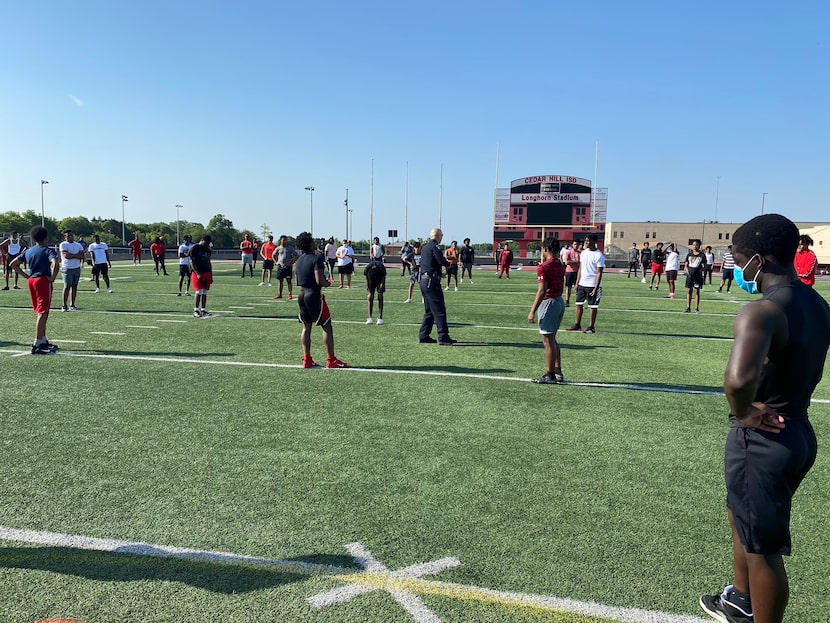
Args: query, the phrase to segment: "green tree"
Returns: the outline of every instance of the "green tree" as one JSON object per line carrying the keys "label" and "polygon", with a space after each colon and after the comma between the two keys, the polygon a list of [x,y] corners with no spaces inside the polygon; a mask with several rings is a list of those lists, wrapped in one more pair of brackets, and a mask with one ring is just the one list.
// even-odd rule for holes
{"label": "green tree", "polygon": [[76,236],[82,236],[87,237],[91,236],[95,228],[93,224],[85,217],[82,216],[78,217],[68,217],[63,219],[57,224],[60,232],[70,228]]}
{"label": "green tree", "polygon": [[206,230],[211,236],[215,247],[234,247],[238,245],[241,240],[239,233],[234,227],[231,221],[221,214],[216,214],[208,223]]}

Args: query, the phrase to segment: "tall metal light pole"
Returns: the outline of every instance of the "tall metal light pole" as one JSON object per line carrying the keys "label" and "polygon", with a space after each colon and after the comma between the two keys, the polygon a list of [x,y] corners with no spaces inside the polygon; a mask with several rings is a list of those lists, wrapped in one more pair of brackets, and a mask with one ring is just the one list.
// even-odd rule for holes
{"label": "tall metal light pole", "polygon": [[764,213],[765,203],[765,198],[768,193],[769,192],[764,192],[762,196],[762,202],[761,211],[761,215],[765,214]]}
{"label": "tall metal light pole", "polygon": [[128,198],[125,194],[121,196],[122,204],[122,246],[126,245],[125,230],[125,204],[128,200]]}
{"label": "tall metal light pole", "polygon": [[44,185],[50,183],[46,180],[41,179],[41,187],[42,213],[41,215],[42,227],[45,227],[45,220],[44,199],[44,194],[43,187]]}
{"label": "tall metal light pole", "polygon": [[310,192],[310,229],[309,233],[313,234],[313,193],[315,189],[313,186],[306,186],[305,189]]}
{"label": "tall metal light pole", "polygon": [[179,209],[183,207],[183,205],[177,204],[176,205],[176,217],[177,239],[177,243],[181,244],[180,230],[180,226]]}
{"label": "tall metal light pole", "polygon": [[350,235],[349,233],[348,239],[352,242],[353,242],[352,238],[353,234],[353,224],[352,215],[353,211],[352,209],[348,209],[349,225]]}
{"label": "tall metal light pole", "polygon": [[345,209],[345,216],[346,238],[348,240],[350,240],[349,227],[349,212],[348,187],[346,190],[346,195],[344,203]]}

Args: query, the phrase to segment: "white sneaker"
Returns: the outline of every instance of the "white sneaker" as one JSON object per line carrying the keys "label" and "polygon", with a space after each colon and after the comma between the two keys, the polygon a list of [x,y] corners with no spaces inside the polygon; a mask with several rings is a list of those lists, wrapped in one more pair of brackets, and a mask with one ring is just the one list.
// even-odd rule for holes
{"label": "white sneaker", "polygon": [[97,293],[95,294],[100,293],[100,288],[96,288],[95,293]]}
{"label": "white sneaker", "polygon": [[444,291],[448,291],[449,290],[449,286],[448,286],[444,288]]}
{"label": "white sneaker", "polygon": [[260,286],[264,286],[266,285],[265,282],[261,282],[257,285],[259,286],[262,287]]}
{"label": "white sneaker", "polygon": [[456,291],[457,293],[458,289],[457,285],[454,289],[455,293]]}
{"label": "white sneaker", "polygon": [[108,293],[112,293],[113,292],[112,288],[108,288],[107,291]]}
{"label": "white sneaker", "polygon": [[474,284],[474,283],[472,279],[469,279],[469,282],[471,285]]}
{"label": "white sneaker", "polygon": [[384,323],[383,319],[381,318],[379,318],[376,324],[379,325],[383,325]]}
{"label": "white sneaker", "polygon": [[641,283],[644,284],[646,283],[646,279],[644,278],[642,278]]}
{"label": "white sneaker", "polygon": [[274,285],[270,282],[269,281],[266,285],[269,287],[271,287]]}
{"label": "white sneaker", "polygon": [[370,317],[369,317],[366,322],[365,324],[369,325],[373,324],[373,319]]}
{"label": "white sneaker", "polygon": [[411,303],[411,298],[409,298],[405,300],[404,303],[407,304]]}
{"label": "white sneaker", "polygon": [[460,281],[461,284],[465,283],[464,282],[463,277]]}

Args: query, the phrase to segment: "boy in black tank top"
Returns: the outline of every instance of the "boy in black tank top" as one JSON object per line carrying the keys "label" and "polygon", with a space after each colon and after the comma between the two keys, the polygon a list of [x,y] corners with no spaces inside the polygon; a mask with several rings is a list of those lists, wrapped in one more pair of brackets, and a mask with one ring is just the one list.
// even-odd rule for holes
{"label": "boy in black tank top", "polygon": [[815,291],[799,282],[792,263],[800,235],[796,226],[783,216],[772,214],[754,218],[733,234],[734,274],[736,284],[751,294],[761,293],[763,297],[742,307],[734,323],[734,343],[725,374],[724,389],[731,410],[725,457],[728,514],[733,536],[733,582],[719,595],[702,595],[700,606],[717,621],[782,623],[789,594],[787,578],[782,556],[791,554],[790,515],[793,495],[816,459],[816,438],[806,413],[812,394],[821,377],[830,341],[830,307]]}

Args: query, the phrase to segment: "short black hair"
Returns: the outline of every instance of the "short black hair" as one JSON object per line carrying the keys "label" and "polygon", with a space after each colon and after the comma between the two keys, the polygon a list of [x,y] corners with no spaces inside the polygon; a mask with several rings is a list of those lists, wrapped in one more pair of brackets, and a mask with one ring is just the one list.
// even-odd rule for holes
{"label": "short black hair", "polygon": [[34,226],[30,232],[30,236],[33,240],[39,244],[45,242],[47,238],[48,233],[45,227],[41,226]]}
{"label": "short black hair", "polygon": [[799,243],[801,244],[805,244],[811,247],[814,243],[812,238],[808,235],[804,234],[799,237]]}
{"label": "short black hair", "polygon": [[311,253],[314,246],[314,240],[310,232],[302,232],[296,237],[295,242],[298,249],[302,252],[307,253]]}
{"label": "short black hair", "polygon": [[771,256],[783,264],[792,263],[797,249],[799,238],[799,231],[795,224],[786,217],[776,214],[768,214],[755,217],[738,228],[733,235],[733,243],[735,251],[747,257],[757,254],[764,256]]}
{"label": "short black hair", "polygon": [[594,243],[598,242],[598,236],[595,234],[590,234],[585,238],[589,241],[596,242]]}
{"label": "short black hair", "polygon": [[547,237],[542,243],[542,248],[554,254],[558,253],[560,249],[560,245],[558,240],[552,237]]}
{"label": "short black hair", "polygon": [[201,240],[205,242],[209,245],[210,245],[212,241],[212,237],[208,234],[204,234]]}

